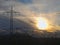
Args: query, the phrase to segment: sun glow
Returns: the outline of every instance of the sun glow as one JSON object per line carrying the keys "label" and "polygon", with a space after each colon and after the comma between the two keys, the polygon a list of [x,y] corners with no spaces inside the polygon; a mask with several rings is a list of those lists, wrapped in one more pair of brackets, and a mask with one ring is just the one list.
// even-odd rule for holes
{"label": "sun glow", "polygon": [[48,23],[47,19],[40,17],[38,18],[37,19],[37,24],[36,25],[38,29],[44,30],[48,28]]}

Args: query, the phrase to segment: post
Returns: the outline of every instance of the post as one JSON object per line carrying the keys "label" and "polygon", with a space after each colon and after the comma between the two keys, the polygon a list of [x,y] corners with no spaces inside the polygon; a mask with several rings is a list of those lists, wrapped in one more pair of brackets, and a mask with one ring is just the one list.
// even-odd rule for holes
{"label": "post", "polygon": [[10,14],[11,12],[10,17],[10,32],[12,36],[13,32],[13,7],[11,5],[11,10]]}
{"label": "post", "polygon": [[4,12],[2,13],[10,14],[10,24],[9,22],[10,26],[10,30],[9,28],[10,32],[10,35],[13,35],[14,31],[13,24],[13,18],[14,14],[18,14],[19,13],[20,15],[20,12],[17,12],[13,10],[13,6],[11,6],[11,10],[9,11]]}

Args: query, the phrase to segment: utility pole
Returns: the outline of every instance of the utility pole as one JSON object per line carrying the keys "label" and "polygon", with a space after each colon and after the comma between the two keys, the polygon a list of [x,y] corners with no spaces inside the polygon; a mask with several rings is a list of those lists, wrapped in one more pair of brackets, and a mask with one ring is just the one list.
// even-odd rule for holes
{"label": "utility pole", "polygon": [[11,36],[13,33],[13,29],[14,31],[13,26],[13,15],[14,11],[13,13],[13,7],[11,6],[10,18],[10,30]]}
{"label": "utility pole", "polygon": [[13,18],[14,14],[19,14],[17,13],[21,14],[20,13],[13,10],[13,6],[11,6],[11,10],[9,11],[4,12],[4,13],[9,14],[10,14],[10,33],[12,36],[14,31],[13,26]]}

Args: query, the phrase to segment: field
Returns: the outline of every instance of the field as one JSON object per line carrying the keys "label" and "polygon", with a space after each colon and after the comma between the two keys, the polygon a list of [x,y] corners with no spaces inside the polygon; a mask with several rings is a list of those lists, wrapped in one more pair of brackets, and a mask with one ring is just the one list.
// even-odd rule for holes
{"label": "field", "polygon": [[0,36],[0,45],[51,45],[58,44],[60,41],[60,39],[58,38],[35,38],[31,36],[30,36],[27,34],[16,34],[12,35]]}

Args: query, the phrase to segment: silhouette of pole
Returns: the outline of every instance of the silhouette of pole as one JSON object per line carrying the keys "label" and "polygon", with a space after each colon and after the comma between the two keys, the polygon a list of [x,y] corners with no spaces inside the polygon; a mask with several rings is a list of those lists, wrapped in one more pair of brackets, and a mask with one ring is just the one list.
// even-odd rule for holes
{"label": "silhouette of pole", "polygon": [[19,13],[20,15],[20,13],[13,10],[13,6],[11,6],[11,10],[3,13],[10,14],[10,33],[12,36],[14,31],[13,26],[13,17],[14,13],[17,14]]}
{"label": "silhouette of pole", "polygon": [[13,15],[14,11],[13,13],[13,7],[11,6],[10,18],[10,33],[13,34],[13,29],[14,31],[13,26]]}

